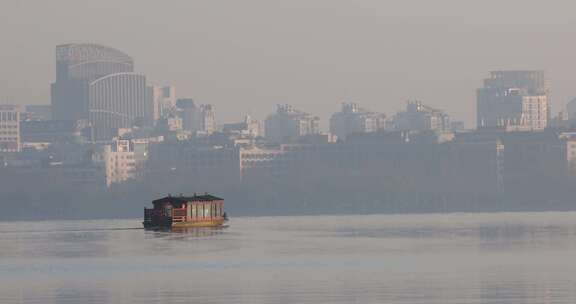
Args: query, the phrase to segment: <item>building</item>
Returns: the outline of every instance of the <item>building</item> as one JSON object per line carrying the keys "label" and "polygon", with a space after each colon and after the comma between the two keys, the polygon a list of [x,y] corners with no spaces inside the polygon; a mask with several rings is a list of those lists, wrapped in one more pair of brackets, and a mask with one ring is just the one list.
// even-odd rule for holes
{"label": "building", "polygon": [[311,115],[296,109],[290,105],[287,104],[283,105],[278,105],[276,113],[269,116],[268,117],[265,122],[265,135],[268,140],[278,143],[288,142],[296,140],[298,137],[313,134],[319,134],[319,117]]}
{"label": "building", "polygon": [[375,132],[379,130],[384,130],[387,117],[383,114],[376,113],[360,108],[358,104],[354,103],[343,103],[341,111],[333,114],[330,120],[330,132],[338,137],[338,138],[345,139],[347,135],[354,133],[364,133]]}
{"label": "building", "polygon": [[50,105],[26,105],[25,108],[24,117],[21,119],[22,121],[26,120],[43,121],[52,120],[52,110]]}
{"label": "building", "polygon": [[182,131],[183,129],[182,119],[180,117],[173,115],[168,115],[166,116],[161,118],[157,121],[156,128],[157,132],[161,133],[162,134],[169,132],[175,132]]}
{"label": "building", "polygon": [[222,132],[227,133],[234,133],[254,138],[261,136],[261,125],[259,121],[250,117],[249,115],[246,115],[243,122],[235,123],[224,124],[222,127]]}
{"label": "building", "polygon": [[88,90],[91,82],[107,75],[119,73],[129,73],[134,71],[134,64],[132,58],[120,51],[109,47],[95,44],[65,44],[56,47],[56,80],[51,87],[53,119],[60,120],[70,120],[87,119],[89,110]]}
{"label": "building", "polygon": [[21,146],[20,141],[20,114],[19,107],[10,105],[0,105],[0,152],[16,152],[20,151]]}
{"label": "building", "polygon": [[495,71],[490,73],[490,77],[484,80],[484,87],[477,90],[477,124],[478,128],[499,128],[509,130],[542,130],[547,127],[550,121],[550,113],[549,87],[545,78],[544,71]]}
{"label": "building", "polygon": [[113,184],[115,184],[124,182],[142,177],[142,167],[147,158],[147,142],[143,141],[143,142],[132,140],[116,140],[113,144],[102,146],[100,153],[97,154],[96,161],[104,164],[105,168],[106,184],[109,188]]}
{"label": "building", "polygon": [[571,119],[572,119],[576,118],[576,97],[566,104],[566,110],[568,117],[566,118]]}
{"label": "building", "polygon": [[280,149],[269,149],[252,146],[252,147],[241,148],[239,151],[240,178],[246,180],[254,179],[258,180],[280,175],[286,169],[285,166],[286,162],[282,162],[282,156],[284,152]]}
{"label": "building", "polygon": [[216,130],[215,113],[213,105],[205,104],[197,106],[193,100],[189,98],[185,98],[183,99],[178,99],[176,104],[179,115],[182,119],[183,129],[189,131],[194,134],[211,134]]}
{"label": "building", "polygon": [[236,187],[240,180],[239,157],[239,148],[217,145],[201,144],[192,140],[187,141],[173,141],[151,144],[148,161],[146,163],[146,180],[152,192],[159,193],[171,192],[175,193],[182,192],[191,187],[208,191],[214,191]]}
{"label": "building", "polygon": [[152,107],[146,93],[146,76],[133,73],[118,73],[105,76],[90,83],[89,92],[89,120],[93,127],[95,140],[109,140],[118,135],[118,130],[122,128],[129,128],[135,125],[151,125],[152,121]]}
{"label": "building", "polygon": [[78,120],[85,119],[89,120],[93,127],[96,140],[109,140],[116,134],[118,128],[128,128],[137,123],[151,123],[153,119],[153,109],[152,100],[147,93],[146,80],[145,76],[134,73],[134,64],[132,58],[120,51],[109,47],[95,44],[67,44],[56,46],[56,79],[51,88],[51,100],[53,119],[58,120]]}
{"label": "building", "polygon": [[92,129],[87,120],[49,120],[45,121],[39,120],[29,120],[20,123],[21,129],[21,141],[27,143],[80,143],[93,140]]}
{"label": "building", "polygon": [[414,100],[416,101],[407,101],[406,110],[398,113],[393,117],[391,122],[393,130],[400,131],[430,131],[445,132],[450,131],[451,128],[449,115],[442,111],[425,105],[420,101]]}
{"label": "building", "polygon": [[166,116],[174,112],[176,104],[176,90],[174,86],[148,86],[150,97],[152,98],[153,110],[153,117],[154,121]]}

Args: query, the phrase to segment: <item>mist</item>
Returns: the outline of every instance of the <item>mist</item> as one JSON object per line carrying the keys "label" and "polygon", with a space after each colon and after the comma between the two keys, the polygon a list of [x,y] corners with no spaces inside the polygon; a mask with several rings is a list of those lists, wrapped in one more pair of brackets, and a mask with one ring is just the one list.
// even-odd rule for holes
{"label": "mist", "polygon": [[49,84],[54,78],[54,48],[55,44],[91,42],[114,46],[134,57],[137,71],[146,74],[152,83],[175,85],[180,95],[215,105],[220,123],[236,120],[246,113],[262,119],[280,103],[289,103],[322,118],[322,126],[326,130],[328,117],[345,101],[355,101],[372,110],[391,114],[402,108],[406,99],[418,99],[446,111],[469,126],[475,126],[475,91],[488,71],[498,69],[545,69],[551,83],[553,111],[557,111],[576,94],[572,87],[576,43],[572,38],[576,24],[572,12],[575,5],[566,1],[486,1],[478,2],[441,0],[432,2],[412,1],[257,1],[172,1],[168,3],[155,1],[22,1],[4,0],[0,12],[0,43],[2,47],[0,82],[0,102],[15,104],[46,104],[50,103]]}

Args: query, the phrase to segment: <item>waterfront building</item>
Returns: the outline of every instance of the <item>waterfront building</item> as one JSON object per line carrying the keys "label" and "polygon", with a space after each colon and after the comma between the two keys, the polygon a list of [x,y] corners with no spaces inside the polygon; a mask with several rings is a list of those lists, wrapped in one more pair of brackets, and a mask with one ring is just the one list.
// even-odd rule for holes
{"label": "waterfront building", "polygon": [[441,110],[435,109],[424,104],[420,101],[414,100],[416,101],[407,101],[406,110],[398,113],[393,117],[391,122],[393,130],[400,131],[430,131],[445,132],[450,131],[451,127],[450,122],[450,116]]}
{"label": "waterfront building", "polygon": [[549,87],[543,71],[492,71],[488,79],[484,79],[484,86],[477,90],[477,124],[478,128],[499,128],[509,130],[542,130],[547,127],[550,121],[550,113]]}
{"label": "waterfront building", "polygon": [[103,146],[96,156],[96,162],[103,163],[105,168],[106,185],[109,187],[113,184],[121,183],[130,180],[137,179],[142,177],[142,168],[147,158],[147,147],[148,143],[146,141],[128,140],[115,140],[112,144]]}
{"label": "waterfront building", "polygon": [[239,157],[240,179],[248,180],[252,179],[258,180],[281,175],[286,169],[285,165],[288,164],[281,159],[284,153],[281,149],[262,148],[253,146],[251,147],[241,148],[239,151]]}
{"label": "waterfront building", "polygon": [[330,120],[330,132],[341,139],[345,139],[349,134],[356,133],[365,133],[374,132],[385,129],[386,118],[385,114],[375,113],[362,108],[356,103],[343,103],[341,111],[333,114]]}
{"label": "waterfront building", "polygon": [[265,122],[265,136],[269,141],[278,143],[289,142],[295,140],[299,137],[311,134],[319,134],[319,117],[311,115],[302,111],[296,109],[290,105],[286,104],[284,105],[278,105],[276,113],[269,116],[268,117]]}
{"label": "waterfront building", "polygon": [[164,192],[177,192],[182,191],[191,185],[209,191],[228,189],[237,185],[240,177],[238,148],[220,145],[200,144],[195,140],[181,141],[172,141],[150,144],[149,158],[146,164],[146,173],[147,183],[153,191]]}
{"label": "waterfront building", "polygon": [[20,111],[18,106],[8,105],[0,105],[0,152],[16,152],[20,151],[21,146],[20,141],[21,141],[20,132]]}

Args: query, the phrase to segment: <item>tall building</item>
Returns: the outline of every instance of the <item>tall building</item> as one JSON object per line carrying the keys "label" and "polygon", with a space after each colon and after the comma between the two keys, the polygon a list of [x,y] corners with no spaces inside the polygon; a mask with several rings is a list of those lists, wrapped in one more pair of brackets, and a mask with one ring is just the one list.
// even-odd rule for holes
{"label": "tall building", "polygon": [[343,103],[341,111],[333,114],[330,120],[330,132],[340,138],[344,138],[348,135],[354,133],[366,133],[373,132],[385,129],[386,117],[384,114],[376,113],[360,108],[358,104],[354,103]]}
{"label": "tall building", "polygon": [[488,79],[484,79],[484,87],[477,90],[477,124],[478,128],[498,128],[510,130],[541,130],[547,127],[550,121],[550,113],[549,87],[543,71],[492,71]]}
{"label": "tall building", "polygon": [[571,119],[572,119],[576,118],[576,97],[568,102],[566,106],[566,110],[568,117],[566,118]]}
{"label": "tall building", "polygon": [[146,79],[143,75],[132,73],[117,73],[105,76],[94,81],[90,84],[89,91],[89,120],[93,127],[94,131],[94,136],[96,140],[108,140],[116,136],[119,129],[124,128],[129,128],[136,124],[150,125],[152,121],[152,106],[146,92]]}
{"label": "tall building", "polygon": [[392,126],[394,130],[401,131],[441,131],[439,132],[450,131],[450,116],[441,110],[435,109],[425,105],[420,101],[409,101],[406,106],[406,110],[398,113],[392,118]]}
{"label": "tall building", "polygon": [[176,104],[179,114],[182,119],[183,129],[195,133],[201,133],[208,134],[212,133],[216,130],[215,113],[213,106],[208,104],[197,106],[193,100],[189,98],[178,99]]}
{"label": "tall building", "polygon": [[150,92],[149,93],[152,99],[153,107],[153,116],[154,122],[161,118],[165,117],[173,112],[175,108],[177,99],[176,98],[176,91],[174,86],[150,86],[149,88]]}
{"label": "tall building", "polygon": [[279,143],[292,141],[303,135],[320,134],[319,125],[319,117],[311,115],[296,109],[290,105],[284,104],[286,105],[278,105],[276,113],[269,116],[268,117],[265,122],[265,135],[267,139],[273,142]]}
{"label": "tall building", "polygon": [[134,64],[132,58],[120,51],[109,47],[95,44],[65,44],[56,47],[56,80],[52,85],[51,91],[53,119],[58,120],[71,120],[88,119],[94,128],[95,140],[107,140],[112,138],[119,128],[126,128],[138,121],[152,122],[153,111],[151,99],[147,94],[145,76],[134,73]]}
{"label": "tall building", "polygon": [[0,152],[15,152],[20,151],[20,112],[18,106],[4,105],[0,105]]}

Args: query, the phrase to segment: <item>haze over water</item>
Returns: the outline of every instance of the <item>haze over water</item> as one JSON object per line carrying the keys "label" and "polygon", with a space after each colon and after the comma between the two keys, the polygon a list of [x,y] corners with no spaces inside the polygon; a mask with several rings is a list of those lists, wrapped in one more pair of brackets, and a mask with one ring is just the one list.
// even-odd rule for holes
{"label": "haze over water", "polygon": [[503,213],[489,214],[332,216],[233,218],[229,227],[221,230],[196,230],[180,233],[156,232],[138,229],[139,219],[121,220],[23,222],[0,222],[0,303],[439,303],[574,303],[576,299],[576,264],[571,262],[576,254],[576,213]]}

